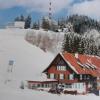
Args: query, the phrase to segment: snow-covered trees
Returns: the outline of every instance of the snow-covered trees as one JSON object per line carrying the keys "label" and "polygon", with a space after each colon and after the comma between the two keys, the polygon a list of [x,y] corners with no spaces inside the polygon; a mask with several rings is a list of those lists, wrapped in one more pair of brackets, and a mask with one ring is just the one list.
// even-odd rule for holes
{"label": "snow-covered trees", "polygon": [[38,22],[34,22],[32,28],[33,29],[39,29],[40,28],[39,21]]}
{"label": "snow-covered trees", "polygon": [[[36,23],[32,24],[34,25],[32,26],[31,27],[32,19],[30,16],[26,17],[22,15],[21,15],[17,17],[16,16],[15,21],[25,21],[26,25],[25,23],[25,29],[30,28],[38,29],[37,27],[41,28],[40,27],[46,30],[58,31],[58,29],[62,29],[63,31],[63,29],[68,27],[70,26],[69,23],[72,25],[73,29],[74,32],[80,34],[85,34],[83,33],[90,29],[91,31],[91,29],[95,29],[99,31],[100,31],[100,22],[97,21],[89,17],[80,15],[81,16],[77,15],[73,15],[66,17],[68,18],[62,17],[64,18],[59,18],[58,21],[53,19],[49,19],[49,17],[47,16],[43,16],[42,20],[40,22],[42,23],[39,23],[40,25],[38,26],[38,22],[39,21],[36,21],[32,20]],[[70,28],[69,29],[70,31]]]}
{"label": "snow-covered trees", "polygon": [[65,51],[69,51],[67,52],[73,53],[77,52],[82,53],[81,46],[81,37],[78,35],[74,33],[67,33],[69,34],[65,34],[64,38],[63,49]]}
{"label": "snow-covered trees", "polygon": [[31,27],[31,20],[32,20],[31,16],[28,16],[25,20],[25,24],[24,28],[27,29]]}
{"label": "snow-covered trees", "polygon": [[35,45],[39,47],[45,51],[49,51],[55,54],[57,54],[57,53],[65,50],[71,53],[78,53],[83,54],[96,55],[100,56],[100,34],[99,32],[94,30],[90,30],[86,33],[83,34],[85,35],[80,35],[76,33],[71,31],[72,32],[65,32],[67,33],[61,32],[45,31],[41,29],[40,30],[36,30],[28,31],[27,35],[26,36],[26,40]]}
{"label": "snow-covered trees", "polygon": [[65,34],[64,39],[63,46],[63,50],[66,51],[70,52],[71,53],[78,53],[83,54],[96,55],[100,56],[100,48],[99,47],[100,45],[96,43],[96,39],[90,37],[92,36],[89,34],[90,36],[85,37],[84,35],[79,35],[75,33],[68,33],[70,34]]}
{"label": "snow-covered trees", "polygon": [[49,30],[51,25],[50,26],[51,22],[47,16],[47,18],[43,17],[42,22],[42,28],[46,30]]}
{"label": "snow-covered trees", "polygon": [[13,20],[16,21],[25,21],[25,19],[23,15],[21,15],[17,17]]}
{"label": "snow-covered trees", "polygon": [[55,20],[51,19],[48,18],[50,17],[43,17],[42,21],[42,25],[41,25],[43,29],[48,30],[57,31],[58,29],[58,24]]}
{"label": "snow-covered trees", "polygon": [[70,15],[72,16],[67,16],[69,17],[65,18],[64,17],[58,20],[58,24],[59,28],[62,28],[60,29],[65,28],[66,28],[66,24],[71,23],[73,26],[74,33],[75,32],[79,34],[85,34],[83,33],[90,29],[91,31],[91,29],[95,29],[99,31],[100,31],[100,22],[97,21],[87,16],[79,15]]}
{"label": "snow-covered trees", "polygon": [[[45,31],[41,30],[43,31],[38,30],[39,32],[39,34],[37,35],[35,34],[38,34],[33,32],[32,37],[29,36],[31,35],[27,35],[27,40],[44,50],[48,51],[54,51],[52,52],[58,51],[55,53],[57,53],[63,50],[60,48],[62,47],[64,51],[65,50],[72,53],[76,53],[77,52],[83,54],[98,55],[100,56],[100,27],[100,23],[95,20],[92,19],[86,16],[73,15],[68,17],[66,18],[68,19],[63,18],[58,20],[58,23],[52,19],[52,20],[47,17],[43,17],[42,22],[41,21],[40,25]],[[36,29],[37,29],[38,24],[34,23],[33,28]],[[53,32],[54,31],[58,32],[57,33],[57,34]],[[62,31],[63,35],[60,34]],[[61,35],[61,38],[58,38],[58,36],[60,37]],[[51,37],[52,34],[52,39]],[[64,35],[65,33],[65,37]],[[63,40],[64,38],[64,42]]]}
{"label": "snow-covered trees", "polygon": [[63,33],[59,33],[50,31],[45,31],[41,29],[42,30],[34,30],[28,31],[26,36],[26,40],[35,45],[39,47],[43,50],[45,51],[49,51],[55,54],[56,54],[62,50],[62,42],[64,38],[63,39],[64,35]]}

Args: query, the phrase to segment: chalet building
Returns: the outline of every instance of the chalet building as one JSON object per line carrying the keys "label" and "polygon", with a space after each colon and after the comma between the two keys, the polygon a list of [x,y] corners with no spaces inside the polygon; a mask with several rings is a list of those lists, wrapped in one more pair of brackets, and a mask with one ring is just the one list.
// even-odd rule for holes
{"label": "chalet building", "polygon": [[63,84],[66,89],[76,90],[80,92],[85,92],[85,93],[91,90],[91,91],[94,90],[99,90],[100,88],[100,58],[96,56],[85,55],[77,54],[73,54],[66,52],[62,53],[59,53],[50,64],[50,65],[42,72],[46,74],[48,79],[54,79],[58,81],[58,84]]}
{"label": "chalet building", "polygon": [[64,86],[64,89],[73,91],[76,90],[77,90],[78,93],[85,93],[96,90],[100,90],[100,57],[87,55],[77,54],[73,54],[66,52],[63,53],[59,53],[49,65],[44,71],[43,70],[44,75],[45,73],[47,78],[43,80],[35,81],[28,81],[28,86],[30,89],[49,88],[55,87]]}

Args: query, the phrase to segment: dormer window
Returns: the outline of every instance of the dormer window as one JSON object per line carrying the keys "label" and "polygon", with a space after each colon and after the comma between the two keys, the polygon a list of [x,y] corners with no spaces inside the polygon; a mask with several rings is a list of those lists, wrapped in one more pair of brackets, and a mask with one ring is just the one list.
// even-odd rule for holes
{"label": "dormer window", "polygon": [[57,68],[57,70],[66,71],[66,66],[62,66],[58,65]]}

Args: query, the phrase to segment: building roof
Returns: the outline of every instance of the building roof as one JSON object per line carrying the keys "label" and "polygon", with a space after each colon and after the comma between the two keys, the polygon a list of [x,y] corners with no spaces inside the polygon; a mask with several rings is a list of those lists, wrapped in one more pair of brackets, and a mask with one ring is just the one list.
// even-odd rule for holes
{"label": "building roof", "polygon": [[[100,57],[87,55],[83,54],[85,55],[79,54],[73,54],[66,52],[64,52],[57,55],[60,55],[69,66],[75,73],[80,74],[89,74],[95,77],[100,76]],[[48,69],[52,63],[48,66],[49,67],[42,72],[46,72],[47,69],[48,71]]]}
{"label": "building roof", "polygon": [[33,81],[27,80],[28,83],[37,83],[35,84],[40,83],[47,83],[58,82],[56,79],[47,79],[45,80],[41,80]]}

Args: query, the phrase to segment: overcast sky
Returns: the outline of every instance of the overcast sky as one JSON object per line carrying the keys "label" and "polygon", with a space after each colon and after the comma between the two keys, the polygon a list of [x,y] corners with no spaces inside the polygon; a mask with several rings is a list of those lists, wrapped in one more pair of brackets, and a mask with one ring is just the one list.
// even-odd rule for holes
{"label": "overcast sky", "polygon": [[[10,21],[12,21],[15,17],[20,15],[21,14],[26,15],[30,14],[32,17],[34,21],[41,18],[44,15],[48,15],[49,3],[50,0],[0,0],[0,25],[2,25],[8,23]],[[98,20],[100,19],[100,12],[99,14],[100,6],[100,0],[51,0],[52,2],[52,9],[53,17],[57,18],[66,16],[72,14],[78,14],[85,15],[89,16]]]}

